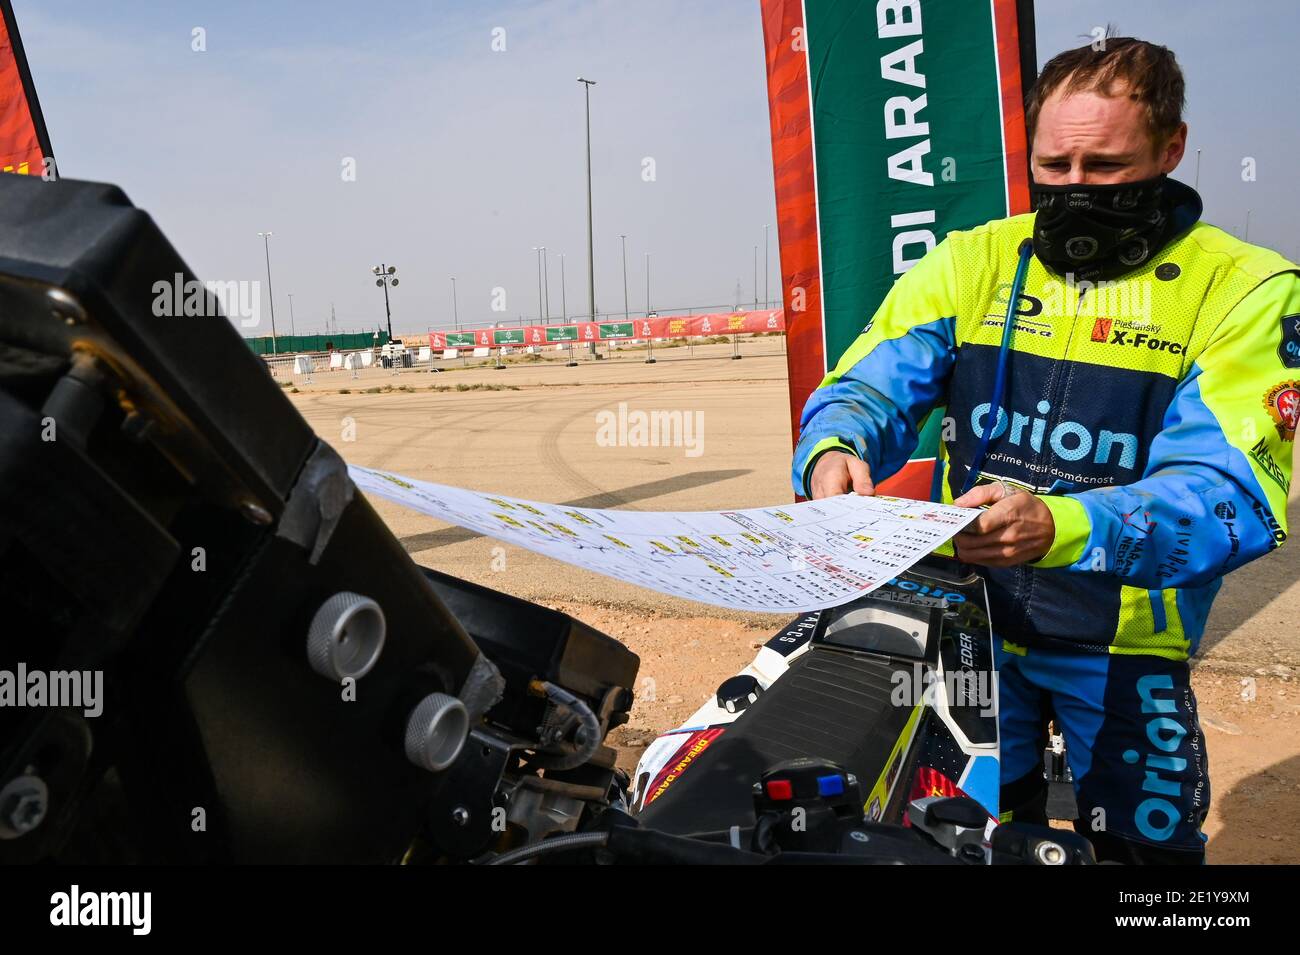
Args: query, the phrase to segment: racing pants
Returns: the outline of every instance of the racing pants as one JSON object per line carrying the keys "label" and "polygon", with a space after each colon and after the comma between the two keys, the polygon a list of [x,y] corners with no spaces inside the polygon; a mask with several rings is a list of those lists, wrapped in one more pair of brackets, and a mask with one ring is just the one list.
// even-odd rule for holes
{"label": "racing pants", "polygon": [[1048,718],[1064,736],[1078,810],[1075,830],[1092,842],[1099,861],[1164,864],[1198,864],[1204,862],[1204,837],[1200,831],[1211,799],[1205,738],[1199,726],[1188,662],[1147,655],[1074,652],[1020,647],[995,639],[1001,746],[1001,819],[1046,823],[1047,784],[1043,774]]}

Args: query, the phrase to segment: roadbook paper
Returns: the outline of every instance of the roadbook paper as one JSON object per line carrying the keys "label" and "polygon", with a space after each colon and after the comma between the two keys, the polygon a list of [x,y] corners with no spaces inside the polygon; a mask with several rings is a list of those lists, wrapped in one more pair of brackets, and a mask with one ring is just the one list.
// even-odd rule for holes
{"label": "roadbook paper", "polygon": [[436,484],[351,465],[348,472],[359,489],[439,519],[611,577],[669,594],[723,607],[764,612],[804,612],[838,605],[876,589],[956,534],[978,515],[979,510],[891,497],[847,495],[829,499],[753,509],[712,512],[650,512],[588,509],[527,501]]}

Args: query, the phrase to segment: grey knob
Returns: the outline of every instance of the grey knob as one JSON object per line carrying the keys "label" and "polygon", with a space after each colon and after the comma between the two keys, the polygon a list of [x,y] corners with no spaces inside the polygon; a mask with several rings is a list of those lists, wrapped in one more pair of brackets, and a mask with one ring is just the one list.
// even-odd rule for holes
{"label": "grey knob", "polygon": [[0,791],[0,839],[9,840],[21,837],[39,826],[47,814],[49,803],[48,787],[40,777],[28,774],[18,777],[8,782]]}
{"label": "grey knob", "polygon": [[1047,865],[1065,865],[1067,854],[1062,846],[1054,842],[1041,842],[1035,850],[1035,854],[1040,864]]}
{"label": "grey knob", "polygon": [[311,667],[318,673],[334,682],[340,682],[346,678],[358,679],[368,673],[378,660],[385,641],[386,623],[382,610],[374,600],[351,592],[340,592],[323,603],[314,616],[310,626],[307,641],[307,654]]}
{"label": "grey knob", "polygon": [[432,693],[424,698],[412,711],[408,720],[405,737],[405,753],[413,764],[434,773],[449,767],[457,758],[468,734],[469,722],[467,711],[460,699],[441,693]]}

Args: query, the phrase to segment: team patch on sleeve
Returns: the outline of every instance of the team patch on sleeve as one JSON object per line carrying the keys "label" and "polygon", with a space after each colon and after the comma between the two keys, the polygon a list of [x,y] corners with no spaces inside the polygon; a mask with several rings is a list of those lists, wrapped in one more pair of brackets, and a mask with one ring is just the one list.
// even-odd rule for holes
{"label": "team patch on sleeve", "polygon": [[1264,404],[1282,440],[1293,441],[1300,421],[1300,381],[1291,380],[1279,383],[1265,393]]}
{"label": "team patch on sleeve", "polygon": [[1279,356],[1284,366],[1290,368],[1300,368],[1300,314],[1285,315],[1281,320],[1282,327],[1281,340],[1278,351]]}

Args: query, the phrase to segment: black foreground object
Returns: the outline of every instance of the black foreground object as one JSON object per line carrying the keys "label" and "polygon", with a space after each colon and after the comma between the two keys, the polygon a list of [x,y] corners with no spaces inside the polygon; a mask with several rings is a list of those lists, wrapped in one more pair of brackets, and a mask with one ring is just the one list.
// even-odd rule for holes
{"label": "black foreground object", "polygon": [[[767,692],[739,686],[725,698],[740,720],[722,753],[739,757],[680,785],[679,796],[702,784],[699,800],[672,799],[672,820],[627,814],[628,783],[605,736],[629,717],[639,660],[621,644],[565,615],[416,565],[352,484],[342,457],[313,433],[217,305],[221,289],[200,284],[151,220],[113,186],[0,174],[0,649],[0,863],[429,863],[502,861],[613,863],[880,863],[1087,862],[1086,853],[1007,826],[997,852],[973,839],[970,807],[936,798],[911,810],[925,826],[903,829],[901,799],[891,797],[883,822],[863,817],[861,798],[870,780],[905,773],[898,712],[879,703],[890,672],[907,655],[912,611],[891,614],[906,626],[818,624],[818,649]],[[914,648],[932,664],[948,652],[929,596],[918,604],[934,638]],[[971,741],[987,733],[984,716],[953,711],[953,719]],[[815,717],[811,737],[793,746],[780,721]],[[797,808],[813,817],[810,830],[789,826]]]}
{"label": "black foreground object", "polygon": [[[547,747],[537,744],[536,729],[560,710],[600,709],[599,735],[625,716],[638,660],[615,641],[552,611],[500,596],[495,626],[533,649],[502,676],[348,479],[342,459],[315,435],[149,217],[113,186],[0,174],[0,655],[0,673],[102,675],[101,714],[76,706],[0,706],[0,862],[75,861],[395,862],[418,853],[446,857],[433,816],[449,773],[428,768],[464,746],[467,726],[511,754],[495,775],[457,794],[460,810],[487,821],[504,786],[519,785],[518,752],[572,754],[580,748],[559,729]],[[576,767],[554,773],[554,783],[609,789],[613,757],[596,739]],[[570,682],[571,705],[528,694],[531,679]],[[165,314],[174,302],[191,296],[203,315]],[[535,808],[510,821],[516,835],[542,818]],[[321,626],[324,656],[310,657],[307,640]],[[538,789],[538,804],[562,798]],[[342,680],[354,668],[351,693]]]}

